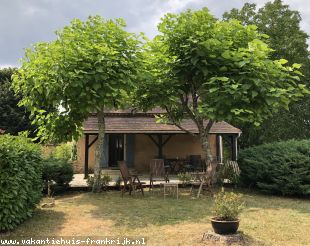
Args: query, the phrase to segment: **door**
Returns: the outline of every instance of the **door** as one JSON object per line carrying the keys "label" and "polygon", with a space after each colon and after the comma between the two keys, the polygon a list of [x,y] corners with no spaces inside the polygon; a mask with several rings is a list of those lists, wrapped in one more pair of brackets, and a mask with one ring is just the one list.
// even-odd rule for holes
{"label": "door", "polygon": [[124,159],[124,135],[122,134],[109,134],[109,167],[116,167],[118,166],[117,161],[123,161]]}

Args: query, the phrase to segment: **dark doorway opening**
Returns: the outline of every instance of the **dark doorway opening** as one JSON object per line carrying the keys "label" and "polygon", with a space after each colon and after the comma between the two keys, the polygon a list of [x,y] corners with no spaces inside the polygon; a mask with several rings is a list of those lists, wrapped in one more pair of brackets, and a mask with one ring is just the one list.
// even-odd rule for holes
{"label": "dark doorway opening", "polygon": [[117,167],[117,161],[123,161],[124,159],[124,135],[122,134],[109,134],[109,167]]}

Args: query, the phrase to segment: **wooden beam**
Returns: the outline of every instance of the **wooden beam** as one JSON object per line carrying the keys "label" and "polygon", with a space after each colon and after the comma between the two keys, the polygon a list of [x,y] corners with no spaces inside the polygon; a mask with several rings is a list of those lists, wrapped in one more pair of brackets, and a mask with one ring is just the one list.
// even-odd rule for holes
{"label": "wooden beam", "polygon": [[168,135],[168,136],[163,143],[163,147],[171,138],[171,137],[175,135],[176,134],[172,134]]}
{"label": "wooden beam", "polygon": [[85,134],[85,155],[84,170],[84,179],[87,179],[88,177],[88,163],[89,149],[88,145],[89,147],[89,135],[87,134]]}
{"label": "wooden beam", "polygon": [[146,134],[154,143],[158,148],[158,144],[155,139],[151,134]]}
{"label": "wooden beam", "polygon": [[98,139],[98,134],[88,146],[89,149]]}
{"label": "wooden beam", "polygon": [[159,134],[157,135],[158,139],[158,158],[162,158],[163,156],[163,141],[162,134]]}

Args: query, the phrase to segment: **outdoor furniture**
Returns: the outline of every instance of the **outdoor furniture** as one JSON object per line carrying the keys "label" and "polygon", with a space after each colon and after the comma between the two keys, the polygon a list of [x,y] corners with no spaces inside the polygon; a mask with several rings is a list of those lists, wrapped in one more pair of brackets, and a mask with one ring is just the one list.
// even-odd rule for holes
{"label": "outdoor furniture", "polygon": [[164,196],[164,200],[169,194],[169,191],[173,191],[171,193],[172,195],[176,194],[175,195],[178,200],[178,183],[160,183],[160,186],[163,191]]}
{"label": "outdoor furniture", "polygon": [[169,167],[170,172],[168,173],[172,174],[176,174],[180,172],[184,172],[187,171],[187,168],[189,164],[189,160],[185,159],[176,158],[174,159],[166,159],[166,162],[169,163]]}
{"label": "outdoor furniture", "polygon": [[226,161],[227,165],[231,166],[233,169],[235,174],[239,176],[241,171],[240,170],[237,162],[235,161],[227,161],[227,163]]}
{"label": "outdoor furniture", "polygon": [[192,172],[203,171],[203,169],[202,160],[200,155],[190,155],[188,158],[188,164],[184,167],[186,167],[186,171]]}
{"label": "outdoor furniture", "polygon": [[218,165],[217,161],[212,161],[208,164],[206,172],[197,172],[193,173],[193,180],[191,183],[192,185],[191,190],[190,192],[192,193],[194,186],[199,185],[198,193],[197,194],[197,198],[199,198],[201,193],[202,189],[209,190],[212,194],[213,192],[213,181],[216,170],[217,165]]}
{"label": "outdoor furniture", "polygon": [[166,172],[163,159],[152,159],[150,162],[150,189],[153,189],[154,181],[165,181],[166,183],[169,182],[168,172]]}
{"label": "outdoor furniture", "polygon": [[121,175],[123,179],[124,185],[122,189],[122,198],[123,196],[123,195],[128,189],[130,196],[132,192],[135,193],[135,191],[140,190],[143,196],[144,196],[143,185],[146,182],[140,182],[138,175],[134,174],[130,174],[127,166],[125,162],[126,161],[118,161],[118,165],[120,169]]}

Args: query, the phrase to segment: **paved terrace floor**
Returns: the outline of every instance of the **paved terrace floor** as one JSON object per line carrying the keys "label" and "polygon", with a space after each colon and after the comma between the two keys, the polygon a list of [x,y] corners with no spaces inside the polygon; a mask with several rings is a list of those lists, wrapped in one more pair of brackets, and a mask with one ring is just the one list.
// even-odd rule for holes
{"label": "paved terrace floor", "polygon": [[[84,179],[84,174],[74,174],[73,180],[70,183],[70,187],[87,187],[86,179]],[[143,174],[138,176],[141,182],[145,182],[145,186],[149,186],[150,179],[149,174]],[[113,181],[109,183],[110,186],[114,186],[115,184],[116,179],[120,176],[116,173],[112,174],[108,174],[111,176],[112,180]],[[179,179],[178,179],[176,175],[172,175],[170,176],[169,177],[170,183],[181,183]],[[160,185],[158,184],[165,182],[163,181],[157,181],[153,183],[156,185]],[[93,174],[89,175],[92,176],[92,175]]]}

